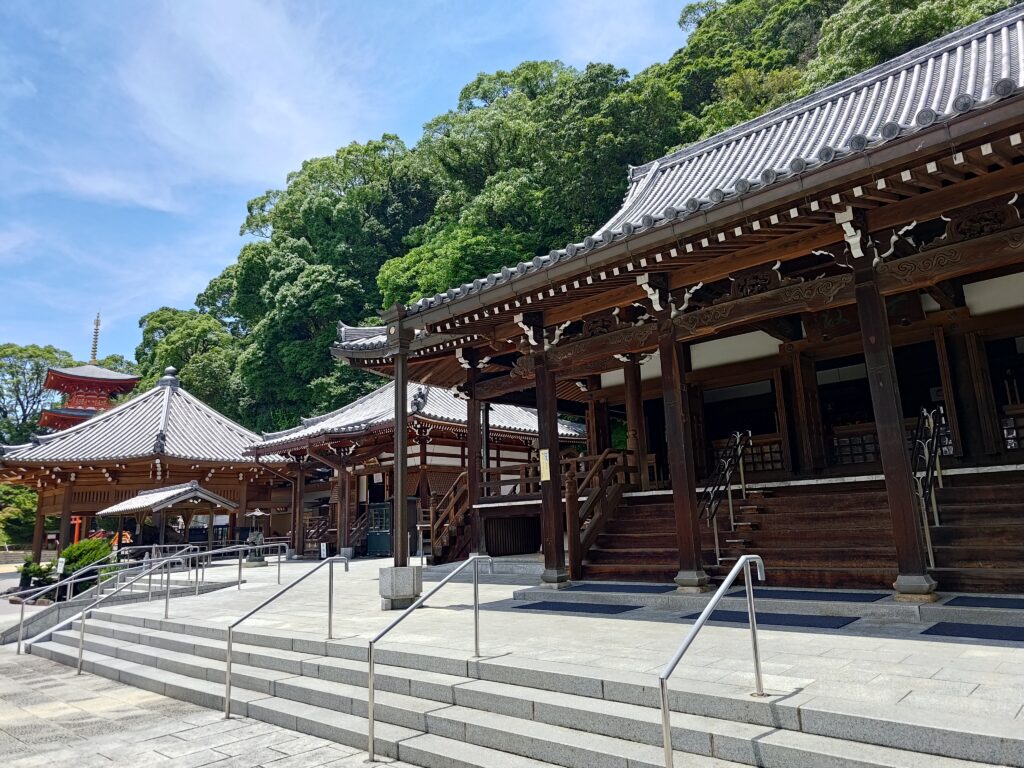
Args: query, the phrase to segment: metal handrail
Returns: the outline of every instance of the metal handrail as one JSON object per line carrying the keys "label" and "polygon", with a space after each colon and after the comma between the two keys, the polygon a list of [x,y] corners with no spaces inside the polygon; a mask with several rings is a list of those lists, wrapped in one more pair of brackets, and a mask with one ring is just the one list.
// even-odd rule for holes
{"label": "metal handrail", "polygon": [[929,412],[926,408],[922,408],[915,432],[912,458],[912,475],[921,510],[923,533],[930,567],[935,568],[935,557],[928,516],[931,511],[934,526],[940,525],[940,520],[935,487],[937,481],[939,489],[943,487],[941,463],[939,458],[942,448],[943,414],[940,408]]}
{"label": "metal handrail", "polygon": [[429,591],[418,599],[369,641],[368,650],[368,762],[375,762],[374,715],[375,671],[375,647],[378,642],[454,578],[459,573],[472,564],[473,568],[474,612],[474,658],[480,658],[479,629],[479,562],[485,559],[490,565],[493,573],[493,559],[486,555],[472,555],[450,573]]}
{"label": "metal handrail", "polygon": [[344,563],[345,571],[349,572],[349,558],[342,556],[335,556],[322,561],[316,566],[281,589],[229,625],[227,629],[225,683],[224,706],[225,719],[230,719],[230,701],[231,687],[233,632],[236,627],[300,583],[324,566],[329,564],[328,601],[328,640],[333,639],[333,605],[334,563],[339,561]]}
{"label": "metal handrail", "polygon": [[[62,585],[67,584],[69,589],[76,582],[91,581],[93,577],[77,577],[73,575],[67,579],[57,583],[21,593],[14,593],[4,597],[13,597],[23,594],[33,594],[32,599]],[[18,637],[16,649],[16,655],[20,655],[23,642],[25,615],[25,607],[27,600],[23,599],[21,603],[18,628]],[[181,557],[176,555],[154,560],[147,560],[147,564],[152,565],[170,560],[175,560],[185,565]],[[108,564],[103,567],[116,567],[116,565],[126,565],[125,571],[140,566],[135,564]],[[120,576],[124,571],[119,571],[105,581],[115,578],[120,579]],[[150,577],[149,599],[152,600],[152,581]],[[167,591],[170,592],[170,581],[168,577]],[[102,586],[106,582],[101,580],[97,586]],[[115,591],[120,591],[120,585]]]}
{"label": "metal handrail", "polygon": [[724,487],[727,496],[730,519],[730,530],[735,531],[736,526],[732,490],[732,480],[734,472],[738,469],[742,496],[745,500],[747,493],[744,462],[746,450],[751,445],[752,435],[750,430],[733,432],[720,460],[717,471],[711,483],[707,484],[701,498],[698,509],[698,518],[705,518],[713,531],[716,563],[721,565],[721,552],[717,519],[717,511],[721,501],[721,494]]}
{"label": "metal handrail", "polygon": [[756,564],[758,579],[763,582],[766,578],[763,559],[757,555],[745,555],[740,557],[736,564],[695,622],[674,656],[659,676],[665,768],[674,767],[668,689],[668,680],[684,655],[740,573],[745,571],[745,586],[754,665],[756,690],[753,696],[764,697],[764,692],[758,644],[751,564]]}
{"label": "metal handrail", "polygon": [[[72,625],[77,620],[81,620],[78,664],[76,673],[81,674],[84,649],[84,642],[87,614],[92,611],[103,602],[149,575],[154,571],[167,567],[173,560],[184,566],[184,561],[179,557],[170,557],[146,570],[135,578],[118,587],[113,591],[100,597],[77,614],[44,631],[27,642],[29,649],[41,636],[50,635],[67,626]],[[168,618],[168,610],[170,589],[165,593],[165,600],[164,619]]]}
{"label": "metal handrail", "polygon": [[241,589],[242,558],[242,552],[257,550],[273,550],[277,552],[277,583],[281,584],[281,564],[289,546],[284,543],[264,543],[259,545],[253,544],[234,545],[212,550],[200,550],[194,554],[190,554],[188,560],[194,560],[196,565],[196,592],[198,596],[200,579],[199,574],[200,564],[203,568],[203,582],[205,582],[205,562],[212,562],[212,556],[234,552],[239,553],[238,564],[239,584],[237,588]]}

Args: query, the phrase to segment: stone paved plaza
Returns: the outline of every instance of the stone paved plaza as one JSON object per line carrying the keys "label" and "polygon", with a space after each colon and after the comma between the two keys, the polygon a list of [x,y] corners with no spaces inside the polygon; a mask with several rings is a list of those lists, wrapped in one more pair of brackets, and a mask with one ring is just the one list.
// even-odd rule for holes
{"label": "stone paved plaza", "polygon": [[[170,768],[341,768],[365,764],[366,754],[334,743],[247,718],[224,719],[221,713],[92,675],[76,676],[74,669],[61,664],[29,656],[16,657],[10,648],[0,649],[0,763],[7,768],[35,768],[39,766],[90,768],[105,766],[144,766],[156,764]],[[391,762],[397,768],[405,764]]]}

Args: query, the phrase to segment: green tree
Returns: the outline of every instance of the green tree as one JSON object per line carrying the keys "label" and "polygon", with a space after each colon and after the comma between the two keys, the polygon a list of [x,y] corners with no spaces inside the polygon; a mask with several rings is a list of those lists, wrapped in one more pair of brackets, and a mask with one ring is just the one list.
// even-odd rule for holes
{"label": "green tree", "polygon": [[853,75],[1014,4],[1014,0],[850,0],[823,24],[816,57],[807,67],[807,84],[809,89],[816,89]]}
{"label": "green tree", "polygon": [[[0,543],[21,547],[31,544],[34,531],[35,515],[37,503],[35,492],[21,486],[7,485],[0,485]],[[55,525],[57,518],[47,518],[48,525]]]}
{"label": "green tree", "polygon": [[44,385],[48,369],[52,367],[65,367],[73,365],[74,361],[70,353],[52,346],[0,344],[0,444],[16,444],[25,442],[38,427],[38,420],[43,409],[56,402],[58,396],[46,390]]}

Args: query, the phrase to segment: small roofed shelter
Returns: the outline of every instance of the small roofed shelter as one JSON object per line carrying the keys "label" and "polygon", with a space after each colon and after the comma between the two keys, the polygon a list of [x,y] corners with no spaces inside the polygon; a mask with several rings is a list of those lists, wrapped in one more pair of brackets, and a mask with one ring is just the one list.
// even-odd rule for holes
{"label": "small roofed shelter", "polygon": [[[453,390],[422,384],[408,388],[406,442],[410,448],[404,475],[408,508],[416,508],[412,524],[430,525],[424,536],[436,563],[481,550],[507,554],[538,551],[539,545],[539,503],[476,509],[453,528],[459,532],[441,543],[430,532],[448,528],[437,521],[452,499],[469,493],[466,470],[472,462],[482,466],[485,488],[474,490],[485,504],[488,497],[497,497],[502,485],[534,483],[532,468],[537,454],[537,415],[533,409],[498,402],[473,414],[464,395]],[[379,389],[329,414],[304,420],[296,428],[268,434],[251,449],[254,456],[285,455],[296,478],[296,488],[310,509],[301,525],[293,522],[291,528],[305,537],[292,543],[298,552],[316,548],[323,541],[361,550],[366,544],[372,506],[385,504],[394,497],[395,385],[391,381]],[[561,419],[558,425],[559,439],[567,451],[579,450],[587,439],[583,424]]]}
{"label": "small roofed shelter", "polygon": [[123,529],[123,519],[127,516],[135,517],[137,524],[137,529],[141,527],[147,514],[152,515],[154,523],[159,529],[159,544],[165,543],[163,539],[171,518],[176,512],[182,517],[185,531],[189,529],[192,520],[197,514],[207,517],[207,533],[212,537],[215,515],[228,513],[238,509],[238,503],[202,487],[195,479],[183,484],[141,491],[134,497],[123,500],[97,513],[97,517],[117,517],[119,521],[119,534]]}
{"label": "small roofed shelter", "polygon": [[23,485],[38,492],[38,504],[32,551],[37,560],[41,554],[46,516],[60,516],[59,545],[69,544],[73,516],[87,524],[100,511],[147,491],[197,481],[207,490],[233,502],[238,507],[220,538],[231,540],[243,535],[238,514],[257,507],[267,509],[288,504],[288,479],[274,470],[280,458],[272,455],[259,462],[246,451],[260,437],[211,408],[184,390],[173,368],[169,368],[153,388],[76,426],[51,434],[34,436],[31,442],[14,446],[0,446],[0,483]]}

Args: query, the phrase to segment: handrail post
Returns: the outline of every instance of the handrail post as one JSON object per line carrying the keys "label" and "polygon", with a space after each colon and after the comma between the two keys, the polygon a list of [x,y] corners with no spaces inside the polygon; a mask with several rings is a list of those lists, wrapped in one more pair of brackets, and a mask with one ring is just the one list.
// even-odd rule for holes
{"label": "handrail post", "polygon": [[745,564],[745,579],[748,620],[750,630],[755,677],[755,697],[765,697],[757,633],[757,625],[754,602],[753,580],[751,570],[752,561],[748,560]]}
{"label": "handrail post", "polygon": [[334,593],[334,562],[332,558],[329,562],[328,568],[329,572],[328,583],[328,631],[327,636],[329,640],[333,639],[333,615]]}
{"label": "handrail post", "polygon": [[665,677],[659,680],[660,686],[660,693],[662,716],[662,729],[665,764],[665,768],[674,768],[674,761],[671,732],[670,710],[669,703],[668,681]]}
{"label": "handrail post", "polygon": [[479,620],[480,616],[479,593],[479,559],[473,559],[473,578],[474,600],[474,642],[475,658],[481,657],[480,650],[480,625]]}
{"label": "handrail post", "polygon": [[79,648],[76,674],[81,675],[83,666],[84,646],[84,642],[86,625],[87,611],[83,611],[81,615],[80,634]]}
{"label": "handrail post", "polygon": [[375,643],[370,639],[368,647],[368,747],[368,762],[375,762],[375,740],[374,727],[375,723],[374,712],[375,668]]}
{"label": "handrail post", "polygon": [[242,581],[243,555],[243,550],[240,549],[238,552],[238,581],[237,588],[240,592],[241,589]]}
{"label": "handrail post", "polygon": [[24,633],[25,609],[25,602],[23,597],[20,608],[19,631],[18,635],[16,655],[20,655],[22,650],[23,637]]}
{"label": "handrail post", "polygon": [[224,709],[225,719],[230,719],[231,676],[232,670],[232,657],[233,629],[230,625],[227,630],[226,650],[225,683]]}
{"label": "handrail post", "polygon": [[[740,479],[742,498],[747,499],[747,490],[745,478],[745,466],[744,457],[745,447],[742,436],[738,442],[737,454],[738,452],[738,468]],[[748,432],[748,440],[750,439]]]}
{"label": "handrail post", "polygon": [[165,592],[164,618],[166,621],[169,617],[169,598],[171,590],[170,569],[170,561],[163,563],[167,573],[167,586]]}

